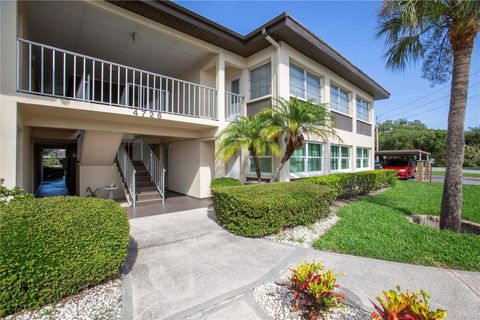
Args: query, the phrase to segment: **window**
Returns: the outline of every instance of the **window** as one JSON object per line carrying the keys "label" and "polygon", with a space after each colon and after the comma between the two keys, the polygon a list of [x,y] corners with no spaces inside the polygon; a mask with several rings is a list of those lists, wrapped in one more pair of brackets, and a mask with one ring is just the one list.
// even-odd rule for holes
{"label": "window", "polygon": [[321,101],[321,78],[299,67],[294,64],[290,63],[290,94],[298,98],[307,99],[312,99],[319,104]]}
{"label": "window", "polygon": [[311,172],[318,172],[322,171],[322,166],[323,148],[322,144],[309,142],[304,145],[304,147],[295,151],[290,159],[290,173]]}
{"label": "window", "polygon": [[331,171],[344,170],[349,169],[350,159],[350,147],[342,146],[336,146],[332,145],[331,147],[330,162],[330,167]]}
{"label": "window", "polygon": [[366,101],[362,99],[357,98],[356,101],[356,108],[357,118],[361,120],[368,121],[366,122],[370,121],[369,110],[369,103]]}
{"label": "window", "polygon": [[369,157],[370,149],[366,148],[357,148],[356,161],[356,167],[359,168],[369,168]]}
{"label": "window", "polygon": [[348,114],[350,114],[349,97],[349,93],[346,91],[332,84],[330,87],[330,108],[337,111]]}
{"label": "window", "polygon": [[[273,171],[273,159],[271,155],[270,154],[268,155],[259,157],[260,167],[260,171],[263,173],[272,173]],[[249,171],[253,173],[255,173],[256,172],[255,165],[253,158],[254,157],[249,157]]]}
{"label": "window", "polygon": [[260,97],[271,94],[271,62],[265,64],[254,69],[250,70],[250,99],[254,99]]}

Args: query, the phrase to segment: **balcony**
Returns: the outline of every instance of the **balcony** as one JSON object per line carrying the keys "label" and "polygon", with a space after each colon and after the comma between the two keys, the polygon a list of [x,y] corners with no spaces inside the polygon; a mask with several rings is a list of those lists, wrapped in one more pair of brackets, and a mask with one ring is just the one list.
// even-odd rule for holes
{"label": "balcony", "polygon": [[[184,116],[218,120],[218,91],[214,88],[166,76],[73,52],[27,40],[17,38],[17,88],[19,92],[125,108]],[[225,117],[230,120],[235,119],[243,111],[243,97],[232,93],[225,93]]]}

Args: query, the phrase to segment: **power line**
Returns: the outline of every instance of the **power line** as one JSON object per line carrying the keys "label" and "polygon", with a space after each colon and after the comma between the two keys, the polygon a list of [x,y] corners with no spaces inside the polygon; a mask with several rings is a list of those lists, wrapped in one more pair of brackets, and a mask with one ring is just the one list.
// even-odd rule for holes
{"label": "power line", "polygon": [[[409,102],[392,109],[383,113],[379,114],[379,117],[382,117],[381,116],[397,110],[406,106],[411,105],[411,104],[430,96],[452,85],[450,84],[448,84],[428,94],[415,99]],[[480,70],[471,74],[470,77],[471,77],[479,73],[480,73]]]}
{"label": "power line", "polygon": [[[405,114],[415,110],[420,109],[431,104],[442,100],[450,97],[450,95],[446,95],[439,98],[438,99],[427,102],[418,106],[414,106],[411,110],[406,110],[402,112],[394,114],[395,115],[390,115],[389,118],[393,118],[399,115]],[[480,85],[480,82],[476,83],[471,85],[469,85],[470,89],[471,89],[476,86]]]}
{"label": "power line", "polygon": [[[416,114],[408,116],[409,118],[416,117],[416,116],[431,112],[432,111],[447,107],[451,104],[447,104],[442,106],[433,108]],[[480,93],[477,93],[477,94],[469,96],[466,98],[472,98],[480,95]]]}

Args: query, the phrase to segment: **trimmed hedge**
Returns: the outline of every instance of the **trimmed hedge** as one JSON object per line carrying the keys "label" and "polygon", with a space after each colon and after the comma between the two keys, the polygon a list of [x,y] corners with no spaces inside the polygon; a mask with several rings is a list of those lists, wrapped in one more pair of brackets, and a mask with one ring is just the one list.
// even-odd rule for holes
{"label": "trimmed hedge", "polygon": [[234,186],[226,188],[214,188],[212,192],[214,196],[214,206],[218,222],[226,229],[235,234],[248,237],[260,237],[280,231],[282,228],[311,223],[328,215],[332,203],[335,197],[335,192],[329,188],[313,184],[291,183],[286,182],[239,186]]}
{"label": "trimmed hedge", "polygon": [[368,170],[370,171],[365,171],[350,173],[341,173],[300,179],[295,181],[298,182],[326,186],[335,190],[338,198],[342,198],[344,199],[368,193],[368,192],[395,185],[398,179],[395,170]]}
{"label": "trimmed hedge", "polygon": [[213,189],[219,187],[220,187],[241,186],[245,184],[241,181],[237,179],[226,177],[220,177],[222,178],[217,178],[212,180],[210,185],[211,189]]}
{"label": "trimmed hedge", "polygon": [[64,297],[74,294],[87,287],[93,285],[116,275],[126,256],[129,237],[129,225],[127,213],[116,203],[112,201],[93,198],[65,197],[57,197],[38,199],[30,197],[19,197],[12,200],[8,205],[0,206],[0,316],[4,316],[26,308],[33,308],[57,301]]}

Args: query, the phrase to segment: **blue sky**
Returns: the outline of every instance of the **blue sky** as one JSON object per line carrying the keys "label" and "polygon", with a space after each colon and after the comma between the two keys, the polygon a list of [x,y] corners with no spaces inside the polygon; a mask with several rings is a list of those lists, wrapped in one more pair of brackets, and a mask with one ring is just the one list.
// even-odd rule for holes
{"label": "blue sky", "polygon": [[[429,82],[421,78],[421,65],[410,66],[403,72],[393,72],[385,67],[384,50],[383,40],[375,40],[376,14],[381,3],[374,1],[269,1],[258,2],[245,1],[175,1],[179,4],[235,31],[244,35],[285,11],[294,17],[387,89],[392,94],[389,100],[376,101],[376,111],[382,120],[404,118],[411,120],[419,119],[432,128],[446,128],[447,124],[449,96],[449,83],[431,88]],[[466,119],[466,127],[473,126],[480,126],[480,40],[474,51],[472,63],[468,105]]]}

